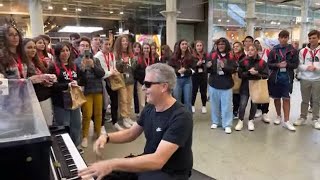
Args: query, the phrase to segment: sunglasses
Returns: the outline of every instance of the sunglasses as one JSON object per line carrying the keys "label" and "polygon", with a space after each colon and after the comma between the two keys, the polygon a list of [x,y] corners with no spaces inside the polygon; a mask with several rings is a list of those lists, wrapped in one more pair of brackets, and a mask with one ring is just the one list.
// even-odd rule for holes
{"label": "sunglasses", "polygon": [[146,88],[150,88],[151,86],[155,84],[160,84],[165,82],[154,82],[144,81],[144,85]]}

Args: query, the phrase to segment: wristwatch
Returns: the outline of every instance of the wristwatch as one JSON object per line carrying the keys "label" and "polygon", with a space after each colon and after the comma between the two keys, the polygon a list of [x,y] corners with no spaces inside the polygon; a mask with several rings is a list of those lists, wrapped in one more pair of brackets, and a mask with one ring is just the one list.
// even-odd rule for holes
{"label": "wristwatch", "polygon": [[108,134],[107,132],[106,137],[106,143],[108,143],[110,139],[109,135]]}

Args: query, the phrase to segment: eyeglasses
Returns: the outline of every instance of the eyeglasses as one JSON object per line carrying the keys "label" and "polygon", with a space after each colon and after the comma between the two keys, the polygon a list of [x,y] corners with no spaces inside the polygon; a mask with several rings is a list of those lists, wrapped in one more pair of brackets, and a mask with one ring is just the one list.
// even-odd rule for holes
{"label": "eyeglasses", "polygon": [[152,85],[157,84],[166,83],[164,82],[154,82],[144,81],[144,85],[146,88],[150,88]]}

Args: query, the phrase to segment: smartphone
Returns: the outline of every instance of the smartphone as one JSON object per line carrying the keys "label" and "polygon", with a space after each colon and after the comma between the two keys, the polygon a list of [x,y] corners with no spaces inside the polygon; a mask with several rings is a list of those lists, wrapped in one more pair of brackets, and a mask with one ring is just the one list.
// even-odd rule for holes
{"label": "smartphone", "polygon": [[85,58],[89,59],[90,57],[90,50],[85,50],[84,53]]}

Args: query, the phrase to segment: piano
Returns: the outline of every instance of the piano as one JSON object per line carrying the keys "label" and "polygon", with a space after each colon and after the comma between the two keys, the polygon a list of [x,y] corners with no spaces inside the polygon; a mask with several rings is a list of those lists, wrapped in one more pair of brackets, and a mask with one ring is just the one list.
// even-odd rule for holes
{"label": "piano", "polygon": [[84,160],[65,129],[66,128],[60,127],[55,127],[55,129],[51,128],[50,130],[52,139],[52,145],[50,149],[50,162],[51,176],[51,180],[77,180],[82,179],[77,176],[79,170],[86,168],[87,166]]}

